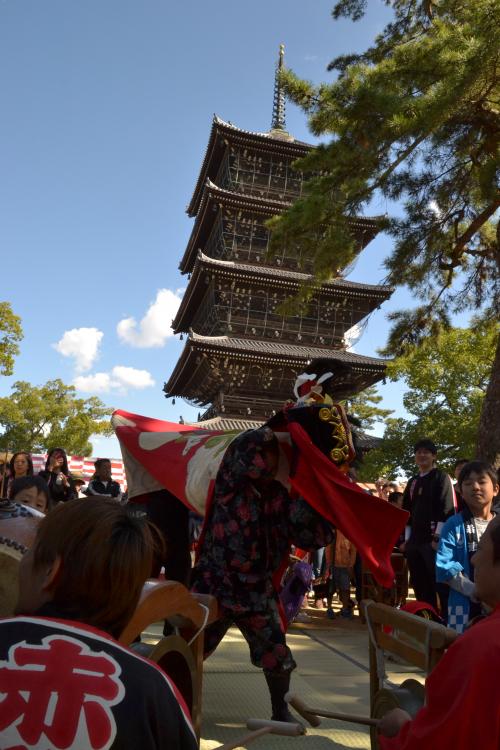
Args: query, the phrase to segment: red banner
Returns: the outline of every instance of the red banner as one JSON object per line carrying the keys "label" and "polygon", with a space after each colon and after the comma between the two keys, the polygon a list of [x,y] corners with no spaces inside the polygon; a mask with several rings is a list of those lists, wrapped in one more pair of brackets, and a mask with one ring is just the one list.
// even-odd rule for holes
{"label": "red banner", "polygon": [[[281,448],[280,470],[277,478],[302,496],[328,521],[341,530],[356,547],[378,582],[390,588],[395,577],[389,560],[394,545],[406,522],[408,514],[377,497],[371,496],[357,487],[315,446],[305,431],[298,423],[289,422],[288,433],[277,433]],[[239,432],[211,431],[144,417],[119,410],[113,414],[112,422],[122,448],[130,498],[163,487],[168,490],[191,508],[203,515],[207,499],[226,449]],[[288,461],[290,436],[298,449],[298,457],[293,476],[289,476]]]}

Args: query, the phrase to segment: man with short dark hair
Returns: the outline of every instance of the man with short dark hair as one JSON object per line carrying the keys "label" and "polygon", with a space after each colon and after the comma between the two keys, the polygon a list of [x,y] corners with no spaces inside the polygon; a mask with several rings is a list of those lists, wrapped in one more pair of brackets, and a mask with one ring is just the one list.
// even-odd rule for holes
{"label": "man with short dark hair", "polygon": [[94,750],[98,748],[141,750],[196,750],[197,744],[186,707],[173,685],[163,672],[116,641],[136,608],[143,585],[151,570],[155,538],[147,522],[131,515],[124,507],[109,499],[91,498],[83,503],[66,503],[57,507],[41,522],[33,545],[22,559],[19,575],[18,616],[0,621],[0,747],[4,750],[39,747],[66,750]]}
{"label": "man with short dark hair", "polygon": [[122,495],[120,484],[112,479],[112,472],[111,461],[106,458],[99,458],[94,462],[95,472],[95,476],[89,483],[87,489],[83,492],[88,496],[98,495],[102,497],[110,497],[119,502],[121,501]]}
{"label": "man with short dark hair", "polygon": [[[403,497],[403,508],[411,513],[406,531],[406,541],[403,547],[408,563],[411,581],[417,600],[423,601],[437,609],[437,587],[435,577],[435,560],[441,529],[447,518],[455,512],[454,494],[450,476],[435,467],[437,449],[432,440],[424,438],[414,445],[415,462],[420,472],[408,481]],[[446,598],[447,590],[443,584],[440,594],[442,614],[446,617],[447,602]]]}

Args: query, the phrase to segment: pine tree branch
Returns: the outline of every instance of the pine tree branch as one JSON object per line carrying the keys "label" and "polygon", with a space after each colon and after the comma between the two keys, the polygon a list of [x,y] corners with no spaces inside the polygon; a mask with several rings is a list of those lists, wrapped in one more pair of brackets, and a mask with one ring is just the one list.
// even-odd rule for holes
{"label": "pine tree branch", "polygon": [[372,192],[381,186],[386,180],[397,168],[430,134],[429,132],[425,132],[414,141],[408,148],[401,152],[399,156],[382,174],[370,187],[370,192]]}
{"label": "pine tree branch", "polygon": [[500,206],[500,198],[499,198],[491,204],[478,215],[476,217],[471,223],[465,232],[458,238],[454,248],[453,255],[461,254],[470,240],[471,240],[474,235],[495,212]]}

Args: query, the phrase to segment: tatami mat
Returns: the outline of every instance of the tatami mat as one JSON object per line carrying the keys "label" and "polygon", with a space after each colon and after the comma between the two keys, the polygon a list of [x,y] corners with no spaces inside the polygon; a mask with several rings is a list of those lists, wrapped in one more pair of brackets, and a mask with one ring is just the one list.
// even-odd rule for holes
{"label": "tatami mat", "polygon": [[[201,750],[211,750],[219,745],[242,737],[247,732],[245,725],[248,718],[270,718],[269,696],[262,672],[250,665],[247,645],[237,629],[231,629],[215,653],[205,664],[204,679],[202,736]],[[357,667],[357,675],[352,675],[353,667],[349,664],[351,674],[347,674],[342,657],[329,651],[304,634],[295,631],[289,634],[288,639],[298,666],[292,676],[291,689],[311,705],[354,712],[368,713],[368,674]],[[369,748],[369,733],[364,727],[324,719],[319,728],[308,727],[307,735],[300,737],[284,737],[276,735],[267,735],[255,741],[254,747],[271,750],[285,747],[298,750],[334,750],[338,748]],[[223,666],[230,667],[224,672]],[[339,699],[335,705],[333,698]]]}
{"label": "tatami mat", "polygon": [[[293,624],[286,637],[298,666],[292,675],[291,690],[311,706],[328,710],[363,715],[369,715],[368,632],[357,616],[353,621],[327,620],[324,611],[316,611],[313,616],[313,623]],[[199,750],[214,750],[224,743],[234,741],[247,735],[246,722],[248,718],[270,719],[271,712],[269,695],[262,672],[251,665],[247,644],[238,630],[232,627],[214,654],[204,664],[202,739]],[[370,743],[368,727],[361,725],[323,719],[319,728],[307,727],[307,734],[299,737],[264,735],[249,746],[257,750],[285,750],[285,742],[287,750],[335,750],[343,748],[369,749]],[[409,677],[423,680],[423,675],[407,666],[386,660],[387,679],[395,685]],[[143,636],[144,640],[156,641],[161,632],[161,624],[150,626]]]}

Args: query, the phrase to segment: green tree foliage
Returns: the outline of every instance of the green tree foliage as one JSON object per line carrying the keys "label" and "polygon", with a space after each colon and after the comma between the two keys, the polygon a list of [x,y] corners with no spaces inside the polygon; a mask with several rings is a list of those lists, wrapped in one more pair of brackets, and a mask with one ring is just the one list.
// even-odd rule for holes
{"label": "green tree foliage", "polygon": [[388,419],[381,447],[369,452],[362,470],[363,477],[375,478],[379,475],[396,476],[402,472],[408,475],[414,472],[413,445],[421,437],[430,437],[439,448],[439,465],[451,471],[454,461],[462,457],[474,457],[476,436],[482,407],[486,392],[498,334],[497,325],[493,322],[488,326],[473,327],[469,329],[454,328],[442,333],[435,342],[429,341],[389,364],[389,376],[391,380],[404,380],[408,388],[403,400],[405,408],[411,416],[410,420],[400,419]]}
{"label": "green tree foliage", "polygon": [[[414,309],[394,312],[386,353],[399,356],[450,325],[450,315],[468,309],[481,311],[485,320],[500,318],[500,236],[498,216],[500,201],[498,186],[500,118],[499,86],[500,0],[423,0],[389,0],[394,18],[365,53],[338,57],[329,67],[338,74],[334,82],[316,87],[287,70],[281,79],[290,98],[307,112],[312,133],[330,138],[295,165],[312,176],[305,197],[271,222],[274,248],[285,245],[291,250],[298,245],[314,262],[318,281],[330,278],[333,269],[344,268],[360,252],[353,221],[377,196],[401,203],[403,216],[378,222],[394,236],[395,246],[386,260],[387,283],[407,286],[418,302]],[[480,422],[478,453],[489,460],[500,462],[500,347],[499,343]],[[334,7],[334,18],[346,16],[358,21],[367,3],[362,0],[342,0]]]}
{"label": "green tree foliage", "polygon": [[97,397],[81,399],[75,397],[75,388],[64,384],[61,380],[55,379],[37,388],[24,380],[14,383],[11,396],[0,398],[0,449],[13,451],[22,450],[33,452],[44,452],[60,445],[70,454],[79,455],[91,455],[92,446],[88,439],[94,434],[108,435],[113,432],[108,418],[113,409],[105,406]]}
{"label": "green tree foliage", "polygon": [[379,406],[383,397],[379,395],[375,386],[372,386],[357,394],[348,400],[345,404],[346,409],[348,413],[360,421],[361,428],[365,431],[372,429],[377,422],[385,422],[392,413],[392,410],[384,409]]}
{"label": "green tree foliage", "polygon": [[4,301],[0,303],[0,375],[13,375],[14,359],[19,353],[19,347],[18,342],[22,341],[23,335],[21,320],[13,311],[10,303]]}

